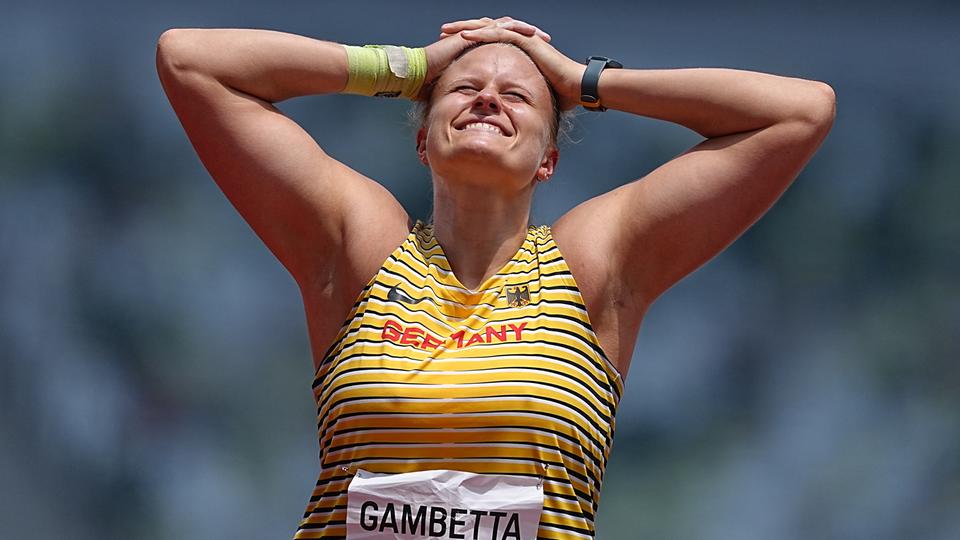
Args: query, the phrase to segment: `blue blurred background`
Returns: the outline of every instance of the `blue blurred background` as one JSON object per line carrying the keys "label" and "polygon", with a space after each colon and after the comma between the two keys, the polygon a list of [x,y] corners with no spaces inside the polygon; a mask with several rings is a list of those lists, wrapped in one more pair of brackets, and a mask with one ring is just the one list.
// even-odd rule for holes
{"label": "blue blurred background", "polygon": [[[296,285],[227,203],[200,164],[161,89],[154,67],[155,40],[170,27],[257,27],[352,43],[428,44],[447,20],[507,14],[541,25],[568,56],[609,55],[634,68],[730,67],[827,81],[838,94],[838,114],[831,136],[781,201],[730,249],[665,294],[648,314],[635,353],[598,517],[599,539],[959,539],[960,531],[960,221],[954,211],[960,201],[960,8],[955,2],[689,1],[652,5],[628,2],[460,3],[444,2],[132,2],[108,1],[31,3],[4,0],[0,30],[0,539],[290,539],[319,468],[304,312]],[[429,177],[416,160],[406,103],[346,96],[305,97],[281,104],[330,154],[384,183],[416,218],[429,215]],[[638,177],[700,141],[680,126],[613,112],[579,116],[554,180],[540,187],[532,221],[547,224],[581,201]]]}

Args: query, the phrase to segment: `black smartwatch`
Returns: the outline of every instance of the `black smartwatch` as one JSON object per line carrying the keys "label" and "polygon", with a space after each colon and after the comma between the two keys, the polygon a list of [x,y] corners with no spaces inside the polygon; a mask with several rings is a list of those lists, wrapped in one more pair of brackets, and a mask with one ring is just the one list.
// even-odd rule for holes
{"label": "black smartwatch", "polygon": [[581,85],[581,89],[580,104],[586,109],[590,111],[599,112],[605,111],[607,108],[601,105],[598,93],[598,85],[600,76],[603,70],[607,68],[623,68],[622,64],[609,58],[600,56],[592,56],[587,59],[587,67],[583,74]]}

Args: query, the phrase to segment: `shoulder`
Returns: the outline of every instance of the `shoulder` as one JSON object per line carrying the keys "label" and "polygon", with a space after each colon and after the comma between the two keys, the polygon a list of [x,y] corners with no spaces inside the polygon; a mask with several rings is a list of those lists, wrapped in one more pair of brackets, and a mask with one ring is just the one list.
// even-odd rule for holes
{"label": "shoulder", "polygon": [[594,214],[580,205],[565,214],[550,226],[552,237],[563,256],[589,308],[588,297],[595,297],[610,288],[610,280],[615,278],[612,247],[603,231],[603,219],[596,219]]}
{"label": "shoulder", "polygon": [[[318,254],[324,261],[309,274],[298,279],[304,294],[315,298],[319,295],[328,301],[350,303],[353,298],[378,271],[390,254],[406,239],[413,227],[414,222],[401,205],[380,186],[373,186],[374,193],[368,194],[363,203],[354,205],[354,210],[345,213],[338,235],[339,239],[324,253]],[[369,204],[371,199],[380,199],[378,204]]]}
{"label": "shoulder", "polygon": [[387,259],[407,238],[414,225],[405,213],[385,212],[366,216],[366,220],[358,218],[353,225],[345,225],[341,235],[342,243],[332,252],[324,254],[328,260],[328,264],[318,268],[315,272],[298,280],[304,303],[315,363],[320,361],[319,354],[328,348],[335,337],[340,326],[368,282],[377,275]]}
{"label": "shoulder", "polygon": [[610,234],[610,217],[602,212],[595,212],[587,205],[582,204],[564,215],[551,226],[552,236],[575,280],[596,336],[607,357],[625,378],[627,373],[640,326],[648,306],[641,302],[625,280],[625,272],[620,267],[622,258],[618,251],[614,235]]}
{"label": "shoulder", "polygon": [[621,335],[624,304],[620,288],[616,281],[610,257],[604,244],[591,235],[588,224],[576,219],[567,214],[551,226],[552,237],[573,276],[582,299],[589,319],[600,345],[607,357],[622,373],[626,371],[622,352],[626,354],[625,360],[629,360],[632,349],[632,344],[627,351],[621,345],[627,336]]}

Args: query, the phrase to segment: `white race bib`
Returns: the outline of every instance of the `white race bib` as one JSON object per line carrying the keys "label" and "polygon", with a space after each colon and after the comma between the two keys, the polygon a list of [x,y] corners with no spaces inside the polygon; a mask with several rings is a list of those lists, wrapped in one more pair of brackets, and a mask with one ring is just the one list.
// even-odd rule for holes
{"label": "white race bib", "polygon": [[544,496],[540,479],[509,475],[480,474],[448,470],[435,470],[398,474],[377,474],[358,469],[348,488],[347,540],[408,540],[438,539],[465,540],[536,540]]}

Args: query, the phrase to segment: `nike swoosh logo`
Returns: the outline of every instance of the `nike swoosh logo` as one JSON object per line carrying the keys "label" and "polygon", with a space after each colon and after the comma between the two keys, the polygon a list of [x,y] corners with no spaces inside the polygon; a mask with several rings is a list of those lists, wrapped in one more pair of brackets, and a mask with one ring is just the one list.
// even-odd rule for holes
{"label": "nike swoosh logo", "polygon": [[415,305],[423,301],[430,301],[435,303],[431,297],[422,297],[415,300],[407,295],[395,285],[388,290],[387,299],[389,301],[396,302],[400,302],[408,304]]}

